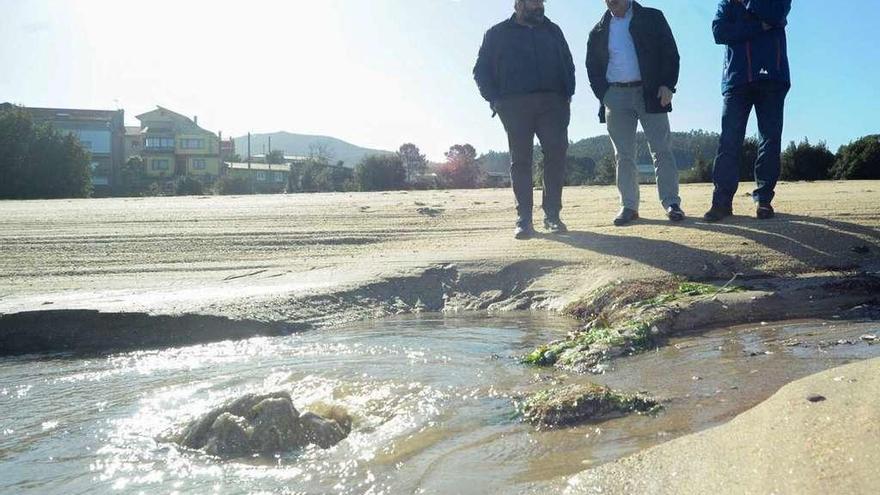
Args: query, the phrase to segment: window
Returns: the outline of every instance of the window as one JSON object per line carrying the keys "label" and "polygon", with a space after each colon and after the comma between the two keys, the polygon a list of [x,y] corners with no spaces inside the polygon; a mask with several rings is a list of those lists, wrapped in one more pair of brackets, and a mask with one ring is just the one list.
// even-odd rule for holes
{"label": "window", "polygon": [[273,172],[274,182],[284,182],[284,174],[281,172]]}
{"label": "window", "polygon": [[151,170],[156,171],[164,171],[169,170],[170,160],[166,159],[152,159],[151,162]]}
{"label": "window", "polygon": [[205,170],[206,168],[206,160],[204,159],[193,159],[192,162],[192,168],[195,170]]}
{"label": "window", "polygon": [[258,181],[266,181],[267,177],[267,175],[265,171],[260,171],[256,173],[256,177]]}
{"label": "window", "polygon": [[180,149],[204,149],[204,139],[180,139]]}
{"label": "window", "polygon": [[145,147],[149,149],[150,148],[174,148],[174,138],[147,137],[145,141]]}

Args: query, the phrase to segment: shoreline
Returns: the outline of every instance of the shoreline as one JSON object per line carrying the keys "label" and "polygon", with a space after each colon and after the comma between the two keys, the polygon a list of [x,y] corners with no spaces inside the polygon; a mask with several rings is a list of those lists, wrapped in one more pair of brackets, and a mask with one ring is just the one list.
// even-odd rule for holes
{"label": "shoreline", "polygon": [[[678,225],[664,222],[660,208],[646,203],[640,223],[621,229],[608,225],[616,209],[616,191],[610,187],[566,188],[564,219],[572,231],[559,237],[542,234],[527,243],[512,240],[512,200],[508,190],[446,191],[235,197],[150,198],[0,202],[0,242],[7,247],[0,258],[0,356],[59,351],[101,352],[283,334],[408,313],[429,312],[459,313],[528,310],[562,313],[609,283],[626,287],[670,279],[723,285],[732,279],[745,291],[663,305],[664,337],[736,324],[820,317],[876,318],[880,295],[880,182],[780,183],[777,219],[761,222],[741,214],[722,224],[706,224],[695,218]],[[704,185],[683,185],[684,208],[698,208],[710,189]],[[642,472],[641,453],[597,469]],[[853,422],[847,409],[831,409],[829,424],[842,429]],[[856,426],[869,439],[877,420],[862,409]],[[721,428],[714,434],[728,445],[738,445],[740,432]],[[783,481],[788,478],[766,454],[761,469]],[[699,460],[673,452],[677,470],[699,466]],[[783,452],[793,459],[809,459],[813,452],[806,445]],[[847,465],[854,479],[868,480],[864,465]],[[734,210],[751,214],[749,199],[739,195]],[[810,438],[832,446],[842,444],[820,431]],[[877,447],[858,442],[862,456],[877,456]],[[866,362],[863,374],[880,372],[880,360]],[[735,422],[756,427],[750,410]],[[656,485],[648,490],[665,494],[672,485]],[[643,198],[653,197],[653,186],[643,187]],[[418,211],[427,206],[435,213],[429,216]],[[92,332],[83,346],[82,331]]]}

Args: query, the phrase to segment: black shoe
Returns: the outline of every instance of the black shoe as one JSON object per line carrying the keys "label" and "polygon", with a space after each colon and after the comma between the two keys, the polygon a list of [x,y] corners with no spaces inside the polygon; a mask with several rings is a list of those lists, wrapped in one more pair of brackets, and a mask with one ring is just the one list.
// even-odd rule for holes
{"label": "black shoe", "polygon": [[685,214],[678,204],[671,204],[666,210],[667,215],[670,221],[679,222],[685,219]]}
{"label": "black shoe", "polygon": [[764,220],[773,218],[775,216],[775,212],[772,206],[768,203],[769,204],[759,204],[757,209],[756,214],[757,219]]}
{"label": "black shoe", "polygon": [[713,204],[710,210],[705,213],[703,217],[705,221],[710,222],[719,222],[725,218],[733,215],[732,208]]}
{"label": "black shoe", "polygon": [[518,240],[523,240],[530,239],[534,236],[535,232],[532,223],[528,222],[529,223],[518,223],[515,229],[514,237]]}
{"label": "black shoe", "polygon": [[640,218],[637,211],[627,208],[623,208],[614,220],[613,222],[615,226],[623,226],[628,224]]}
{"label": "black shoe", "polygon": [[561,234],[562,233],[567,233],[568,231],[566,224],[561,221],[558,217],[554,218],[545,218],[543,223],[545,229],[551,233]]}

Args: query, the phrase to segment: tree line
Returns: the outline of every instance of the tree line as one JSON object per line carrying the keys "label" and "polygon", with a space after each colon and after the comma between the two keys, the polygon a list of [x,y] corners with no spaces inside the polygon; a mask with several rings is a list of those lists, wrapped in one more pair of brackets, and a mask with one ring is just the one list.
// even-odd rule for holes
{"label": "tree line", "polygon": [[[509,153],[490,151],[480,156],[471,144],[456,144],[450,147],[442,163],[430,163],[414,143],[405,143],[394,153],[366,156],[353,169],[340,162],[333,163],[330,152],[317,150],[307,160],[291,164],[288,182],[282,189],[288,192],[366,191],[388,190],[497,187],[504,184],[510,165]],[[18,107],[0,110],[0,199],[19,199],[88,197],[91,193],[91,158],[74,136],[60,132],[45,124],[34,123],[26,110]],[[823,141],[813,145],[807,139],[789,144],[783,152],[781,179],[789,181],[838,179],[880,179],[880,135],[868,135],[841,147],[833,154]],[[135,156],[119,170],[113,192],[116,196],[230,194],[247,194],[256,192],[251,181],[238,177],[224,176],[209,187],[190,177],[178,177],[162,183],[144,177],[144,162]],[[566,185],[612,184],[615,179],[614,151],[609,139],[603,136],[584,139],[570,145],[566,166]],[[682,172],[682,182],[711,182],[713,160],[719,135],[703,131],[672,134],[673,150]],[[760,151],[758,140],[753,137],[745,140],[741,156],[740,175],[743,181],[754,180],[753,165]],[[637,136],[637,162],[651,164],[650,151],[644,133]],[[535,149],[534,182],[540,187],[543,170],[543,156],[539,147]],[[283,162],[283,152],[275,150],[268,155],[269,162]]]}

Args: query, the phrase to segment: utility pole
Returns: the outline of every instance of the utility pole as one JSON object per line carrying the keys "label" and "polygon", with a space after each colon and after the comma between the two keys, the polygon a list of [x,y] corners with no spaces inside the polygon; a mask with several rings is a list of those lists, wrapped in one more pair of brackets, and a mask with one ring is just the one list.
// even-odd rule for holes
{"label": "utility pole", "polygon": [[248,170],[252,169],[251,168],[251,134],[249,131],[247,141],[247,147],[248,151],[247,156],[247,160]]}

